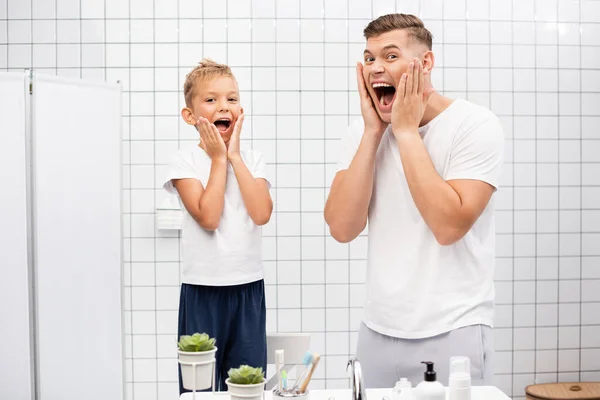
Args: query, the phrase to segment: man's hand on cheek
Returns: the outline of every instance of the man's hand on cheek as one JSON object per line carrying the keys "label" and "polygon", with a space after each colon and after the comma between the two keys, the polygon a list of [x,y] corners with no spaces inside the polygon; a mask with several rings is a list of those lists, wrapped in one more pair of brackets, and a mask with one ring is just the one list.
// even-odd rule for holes
{"label": "man's hand on cheek", "polygon": [[361,111],[365,126],[365,132],[375,136],[380,139],[386,129],[388,124],[383,121],[376,109],[375,103],[378,100],[372,98],[367,89],[365,78],[363,75],[363,66],[361,63],[357,63],[356,74],[357,72],[357,83],[361,105]]}
{"label": "man's hand on cheek", "polygon": [[418,59],[414,59],[409,65],[407,72],[403,74],[397,88],[396,97],[392,109],[392,129],[395,136],[418,133],[418,128],[423,117],[428,100],[433,90],[426,90],[424,78],[423,67],[421,63]]}

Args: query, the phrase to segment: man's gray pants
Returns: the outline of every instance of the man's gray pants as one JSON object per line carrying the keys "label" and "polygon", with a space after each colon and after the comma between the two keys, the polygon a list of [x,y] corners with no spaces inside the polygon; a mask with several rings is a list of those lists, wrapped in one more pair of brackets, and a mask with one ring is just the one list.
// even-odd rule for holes
{"label": "man's gray pants", "polygon": [[414,387],[423,380],[426,367],[421,361],[431,361],[435,363],[434,368],[437,374],[437,380],[445,386],[448,386],[449,370],[449,359],[453,356],[467,356],[470,360],[472,386],[492,385],[493,373],[492,359],[494,350],[492,328],[482,325],[473,325],[461,328],[429,338],[419,339],[401,339],[384,335],[370,329],[362,322],[358,333],[357,356],[362,368],[364,388],[392,388],[401,377],[406,377]]}

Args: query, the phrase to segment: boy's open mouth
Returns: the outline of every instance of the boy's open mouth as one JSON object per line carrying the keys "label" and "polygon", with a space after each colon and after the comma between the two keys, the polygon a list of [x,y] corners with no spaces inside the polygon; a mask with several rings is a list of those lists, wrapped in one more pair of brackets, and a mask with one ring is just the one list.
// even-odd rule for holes
{"label": "boy's open mouth", "polygon": [[379,103],[380,108],[386,109],[392,105],[395,95],[396,91],[395,87],[387,83],[374,83],[372,86],[375,94]]}
{"label": "boy's open mouth", "polygon": [[231,120],[227,118],[220,118],[214,122],[214,124],[220,132],[226,132],[229,128],[231,124]]}

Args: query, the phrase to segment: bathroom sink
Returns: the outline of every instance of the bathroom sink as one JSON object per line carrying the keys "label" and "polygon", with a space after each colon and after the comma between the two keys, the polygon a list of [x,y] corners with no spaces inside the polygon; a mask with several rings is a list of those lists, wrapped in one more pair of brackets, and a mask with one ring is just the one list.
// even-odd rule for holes
{"label": "bathroom sink", "polygon": [[[328,389],[324,390],[312,390],[307,398],[303,398],[303,400],[350,400],[352,396],[351,389]],[[472,389],[472,400],[510,400],[510,398],[497,388],[493,386],[479,386]],[[366,389],[366,396],[368,400],[381,400],[385,397],[390,400],[392,400],[392,389]],[[211,393],[201,392],[196,394],[195,400],[224,400],[229,398],[228,392],[221,392]],[[194,393],[184,393],[179,400],[194,400]],[[266,390],[264,400],[273,400],[272,392]]]}

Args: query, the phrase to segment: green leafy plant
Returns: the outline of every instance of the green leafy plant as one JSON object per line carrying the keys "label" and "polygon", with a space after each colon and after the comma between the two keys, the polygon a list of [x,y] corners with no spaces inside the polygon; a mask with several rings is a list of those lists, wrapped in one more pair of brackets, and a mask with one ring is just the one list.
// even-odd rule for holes
{"label": "green leafy plant", "polygon": [[185,335],[181,336],[178,345],[179,350],[186,352],[201,352],[213,350],[215,347],[215,338],[210,338],[208,334],[204,333],[195,333],[192,335]]}
{"label": "green leafy plant", "polygon": [[242,365],[238,368],[232,368],[228,371],[229,383],[246,385],[263,383],[264,379],[264,373],[262,367],[254,368],[247,365]]}

